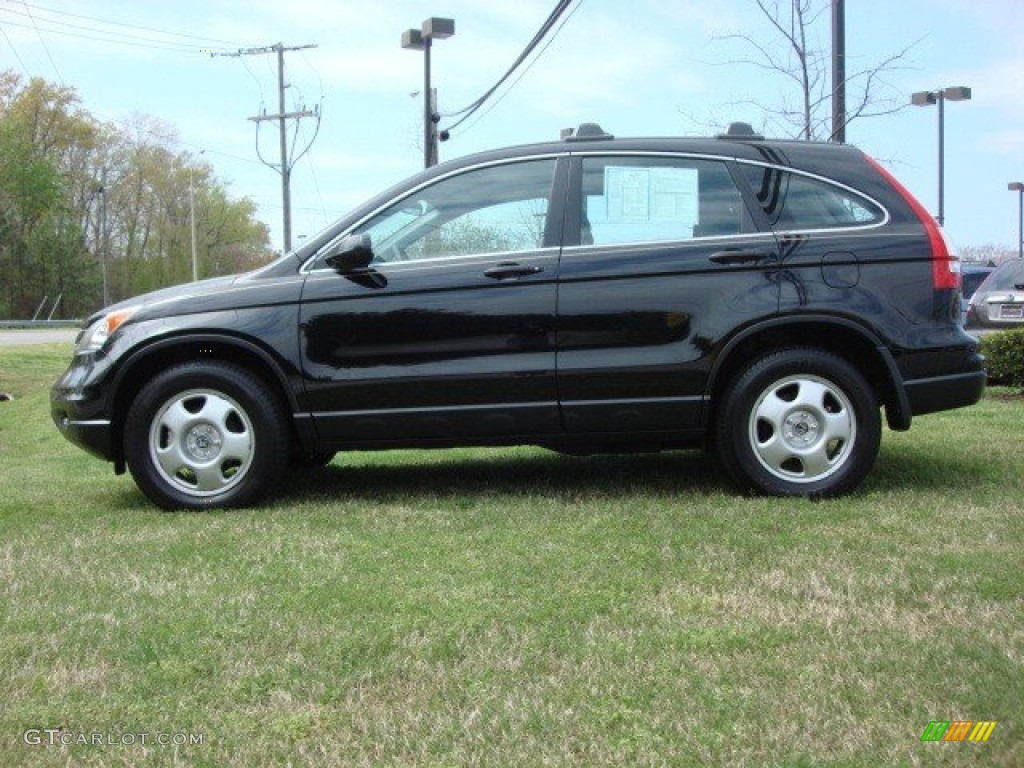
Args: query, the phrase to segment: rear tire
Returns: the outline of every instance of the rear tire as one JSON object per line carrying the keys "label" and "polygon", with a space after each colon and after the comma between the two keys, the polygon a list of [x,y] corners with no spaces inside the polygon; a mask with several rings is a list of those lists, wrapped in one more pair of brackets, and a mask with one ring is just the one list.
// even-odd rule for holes
{"label": "rear tire", "polygon": [[744,488],[776,496],[830,497],[849,493],[863,481],[877,457],[881,436],[881,422],[878,404],[868,383],[855,367],[830,352],[811,348],[783,349],[760,358],[728,386],[719,407],[716,428],[718,456],[733,479]]}
{"label": "rear tire", "polygon": [[215,507],[244,507],[256,503],[278,486],[288,461],[289,435],[285,418],[273,393],[259,378],[237,365],[221,362],[193,362],[173,367],[158,375],[140,391],[130,407],[125,424],[124,443],[128,466],[137,485],[154,503],[166,509],[201,509]]}

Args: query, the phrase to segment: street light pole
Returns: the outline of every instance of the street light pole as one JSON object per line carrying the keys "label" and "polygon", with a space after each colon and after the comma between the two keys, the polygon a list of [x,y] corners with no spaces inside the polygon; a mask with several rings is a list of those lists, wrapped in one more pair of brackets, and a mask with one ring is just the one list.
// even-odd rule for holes
{"label": "street light pole", "polygon": [[110,297],[108,275],[108,246],[106,230],[107,212],[107,169],[105,164],[101,171],[101,178],[98,192],[100,196],[99,227],[97,242],[100,248],[102,285],[102,299],[104,308],[110,305]]}
{"label": "street light pole", "polygon": [[[189,192],[190,214],[191,244],[192,280],[194,282],[198,281],[197,233],[195,210],[194,181],[194,165],[190,163],[189,170]],[[205,153],[205,149],[199,152],[199,156]]]}
{"label": "street light pole", "polygon": [[929,91],[912,93],[911,103],[916,106],[928,106],[938,104],[938,212],[936,219],[941,227],[944,223],[944,105],[946,100],[954,101],[971,100],[971,87],[955,86]]}
{"label": "street light pole", "polygon": [[1024,259],[1024,182],[1013,182],[1008,184],[1008,191],[1018,191],[1019,203],[1018,249],[1018,258]]}
{"label": "street light pole", "polygon": [[192,282],[198,282],[197,238],[197,234],[195,216],[194,182],[193,179],[193,169],[190,165],[189,172],[189,192],[190,214],[191,247]]}
{"label": "street light pole", "polygon": [[424,159],[424,168],[432,167],[437,161],[433,138],[434,134],[433,123],[434,109],[431,96],[432,91],[431,82],[431,60],[432,38],[423,34],[424,58],[424,146],[425,150]]}
{"label": "street light pole", "polygon": [[431,17],[423,22],[420,30],[410,29],[403,33],[401,43],[403,49],[412,50],[424,50],[424,86],[423,90],[424,102],[423,117],[424,167],[428,168],[438,163],[436,96],[431,84],[431,49],[433,39],[447,39],[455,34],[454,19]]}

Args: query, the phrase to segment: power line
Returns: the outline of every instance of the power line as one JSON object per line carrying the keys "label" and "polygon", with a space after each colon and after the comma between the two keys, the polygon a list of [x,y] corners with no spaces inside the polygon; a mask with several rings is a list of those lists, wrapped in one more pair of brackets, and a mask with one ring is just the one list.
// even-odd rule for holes
{"label": "power line", "polygon": [[64,79],[52,56],[48,47],[40,32],[35,19],[29,10],[28,4],[23,2],[23,4],[35,30],[37,36],[52,67],[57,75],[59,81],[63,84]]}
{"label": "power line", "polygon": [[[123,45],[182,53],[191,53],[208,55],[212,53],[212,49],[201,49],[181,43],[175,43],[150,39],[93,29],[87,30],[97,34],[87,34],[83,32],[73,32],[66,29],[57,29],[50,27],[41,27],[5,20],[4,26],[45,32],[80,39],[85,39],[110,44]],[[74,29],[74,25],[66,25]],[[10,11],[0,11],[10,13]]]}
{"label": "power line", "polygon": [[[217,43],[229,47],[239,47],[237,42],[222,40],[134,24],[96,17],[73,13],[22,1],[19,3],[28,10],[30,8],[59,16],[84,20],[112,26],[145,31],[171,37],[177,37],[209,43]],[[0,0],[11,4],[18,0]],[[9,11],[23,16],[17,11]],[[56,23],[64,23],[57,20],[52,20]]]}
{"label": "power line", "polygon": [[526,66],[519,75],[501,95],[496,98],[484,112],[477,117],[477,119],[466,128],[463,133],[471,129],[487,116],[515,87],[526,75],[543,55],[555,40],[561,31],[572,17],[578,11],[582,4],[582,0],[579,0],[579,2],[573,10],[563,19],[561,23],[537,54]]}
{"label": "power line", "polygon": [[565,11],[572,4],[573,0],[559,0],[554,9],[531,40],[509,68],[498,80],[498,81],[467,107],[443,116],[451,118],[462,116],[459,120],[447,127],[448,131],[454,130],[472,116],[512,75],[518,68],[533,52]]}
{"label": "power line", "polygon": [[13,44],[3,27],[0,27],[0,33],[2,33],[9,46],[20,64],[23,72],[27,78],[28,76],[28,69]]}

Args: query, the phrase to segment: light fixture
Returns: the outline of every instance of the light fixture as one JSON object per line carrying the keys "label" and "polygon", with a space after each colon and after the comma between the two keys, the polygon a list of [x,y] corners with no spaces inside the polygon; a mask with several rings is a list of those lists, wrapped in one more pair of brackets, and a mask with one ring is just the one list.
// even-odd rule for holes
{"label": "light fixture", "polygon": [[929,106],[935,104],[939,106],[938,163],[939,184],[938,189],[938,212],[936,218],[940,225],[944,225],[944,101],[959,101],[970,100],[972,96],[971,88],[964,86],[953,86],[931,91],[914,92],[911,96],[911,104],[917,106]]}

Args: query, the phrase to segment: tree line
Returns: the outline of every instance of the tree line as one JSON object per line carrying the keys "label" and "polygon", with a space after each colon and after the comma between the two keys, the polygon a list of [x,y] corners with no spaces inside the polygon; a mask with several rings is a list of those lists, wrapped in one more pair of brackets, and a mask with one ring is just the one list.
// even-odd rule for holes
{"label": "tree line", "polygon": [[232,199],[209,165],[177,147],[173,129],[141,114],[119,125],[101,121],[84,109],[75,90],[36,78],[26,81],[12,71],[0,72],[0,318],[30,319],[47,296],[43,314],[47,316],[60,295],[54,318],[84,317],[101,306],[146,291],[192,279],[192,203],[195,211],[198,274],[200,278],[248,270],[272,259],[267,226],[255,218],[256,206],[249,198]]}

